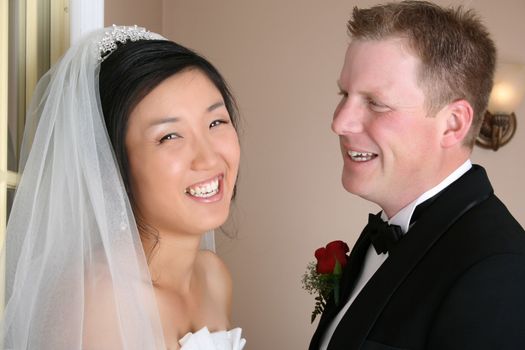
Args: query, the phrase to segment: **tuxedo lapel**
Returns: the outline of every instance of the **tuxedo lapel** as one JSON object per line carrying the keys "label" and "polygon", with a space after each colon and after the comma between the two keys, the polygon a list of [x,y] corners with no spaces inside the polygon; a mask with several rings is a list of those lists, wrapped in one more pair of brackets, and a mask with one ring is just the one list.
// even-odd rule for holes
{"label": "tuxedo lapel", "polygon": [[363,266],[364,260],[371,242],[365,229],[361,234],[354,247],[348,260],[347,267],[344,271],[341,280],[341,302],[339,306],[338,311],[344,306],[357,281]]}
{"label": "tuxedo lapel", "polygon": [[311,350],[315,350],[319,349],[323,336],[332,321],[345,304],[352,289],[356,282],[362,267],[364,259],[370,243],[370,241],[364,230],[354,245],[341,278],[341,286],[340,303],[336,306],[332,297],[329,302],[328,302],[320,320],[317,328],[312,338],[309,349]]}
{"label": "tuxedo lapel", "polygon": [[343,349],[347,350],[358,349],[362,346],[375,322],[393,294],[412,270],[447,229],[460,217],[467,211],[477,204],[486,199],[492,194],[492,188],[485,173],[484,169],[478,166],[474,167],[443,191],[443,192],[421,216],[399,243],[391,251],[388,258],[375,273],[356,298],[338,326],[328,346],[328,350]]}

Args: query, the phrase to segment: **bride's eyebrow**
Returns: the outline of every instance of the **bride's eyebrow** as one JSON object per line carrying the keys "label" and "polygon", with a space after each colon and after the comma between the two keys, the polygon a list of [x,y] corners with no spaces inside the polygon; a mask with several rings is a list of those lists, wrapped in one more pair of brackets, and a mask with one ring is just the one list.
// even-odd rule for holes
{"label": "bride's eyebrow", "polygon": [[172,123],[178,122],[180,119],[179,117],[165,117],[167,118],[163,118],[157,119],[153,121],[149,124],[149,128],[150,127],[163,124]]}
{"label": "bride's eyebrow", "polygon": [[224,102],[223,101],[219,101],[215,103],[208,107],[207,110],[209,112],[211,112],[216,109],[221,107],[225,106]]}

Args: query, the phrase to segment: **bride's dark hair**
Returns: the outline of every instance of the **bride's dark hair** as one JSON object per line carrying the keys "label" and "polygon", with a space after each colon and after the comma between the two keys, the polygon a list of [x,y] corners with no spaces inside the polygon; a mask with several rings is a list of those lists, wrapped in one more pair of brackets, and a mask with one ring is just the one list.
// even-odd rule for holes
{"label": "bride's dark hair", "polygon": [[122,44],[101,63],[99,78],[99,90],[102,109],[108,134],[111,141],[130,203],[135,212],[138,227],[141,233],[156,231],[144,222],[136,209],[134,198],[131,186],[128,159],[125,143],[125,138],[130,114],[134,108],[145,96],[166,79],[173,75],[189,69],[197,69],[204,73],[221,93],[233,125],[237,130],[238,118],[238,112],[236,103],[224,79],[215,67],[203,57],[192,51],[174,42],[165,40],[139,40]]}

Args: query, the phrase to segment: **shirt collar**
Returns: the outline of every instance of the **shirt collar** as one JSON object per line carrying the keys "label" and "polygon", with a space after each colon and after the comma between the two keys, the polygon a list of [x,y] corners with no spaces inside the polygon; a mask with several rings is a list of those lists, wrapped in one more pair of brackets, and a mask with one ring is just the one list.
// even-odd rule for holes
{"label": "shirt collar", "polygon": [[408,231],[410,220],[417,205],[432,197],[444,189],[455,181],[468,171],[473,166],[469,158],[468,160],[459,167],[448,176],[444,180],[434,187],[420,195],[417,199],[410,203],[402,209],[389,220],[384,212],[381,213],[381,217],[384,221],[388,221],[388,224],[399,225],[404,233]]}

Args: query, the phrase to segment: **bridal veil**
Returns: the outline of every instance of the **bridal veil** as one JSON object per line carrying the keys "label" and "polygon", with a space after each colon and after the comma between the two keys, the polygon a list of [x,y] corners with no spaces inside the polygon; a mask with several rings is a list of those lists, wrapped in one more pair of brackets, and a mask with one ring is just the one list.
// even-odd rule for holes
{"label": "bridal veil", "polygon": [[64,57],[39,81],[27,118],[21,167],[23,171],[7,228],[7,243],[3,253],[6,260],[6,306],[2,323],[2,341],[5,349],[71,350],[76,349],[165,349],[162,330],[146,260],[135,221],[106,130],[99,97],[98,76],[100,65],[100,44],[110,27],[93,33],[68,50]]}

